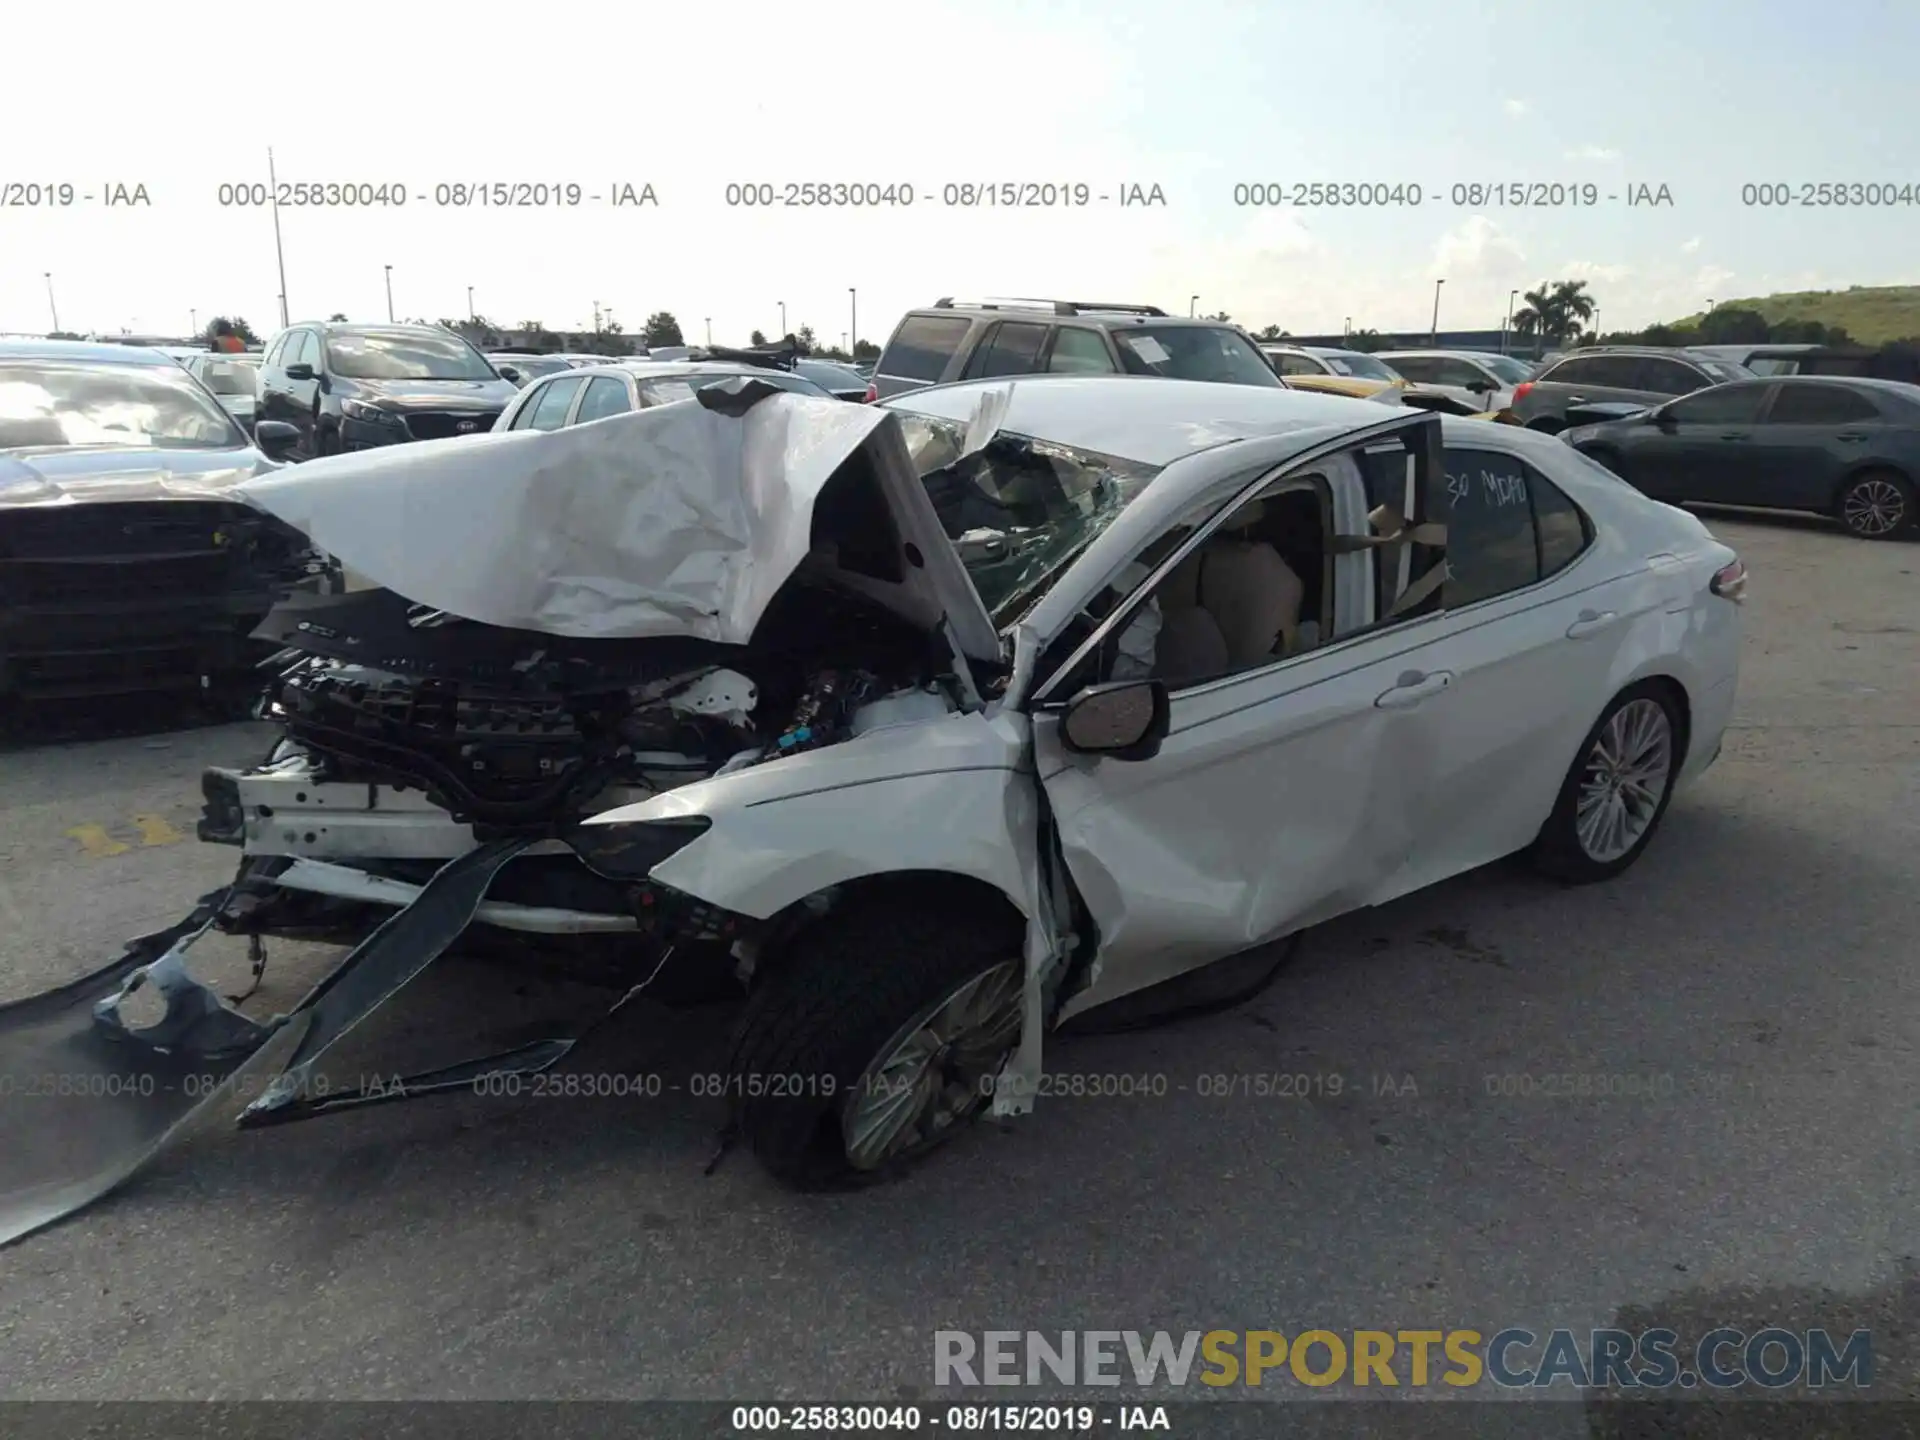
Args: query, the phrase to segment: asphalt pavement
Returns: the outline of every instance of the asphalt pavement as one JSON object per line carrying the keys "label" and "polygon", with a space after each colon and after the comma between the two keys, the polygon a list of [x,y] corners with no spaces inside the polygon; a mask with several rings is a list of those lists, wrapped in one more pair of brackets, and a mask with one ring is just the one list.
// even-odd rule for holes
{"label": "asphalt pavement", "polygon": [[[844,1197],[785,1194],[736,1153],[709,1174],[721,1109],[691,1078],[720,1068],[727,1015],[640,1010],[578,1058],[580,1072],[667,1077],[658,1096],[602,1099],[456,1096],[256,1132],[197,1135],[99,1207],[0,1253],[0,1394],[10,1398],[582,1398],[931,1400],[935,1330],[1589,1328],[1593,1325],[1875,1328],[1878,1394],[1920,1398],[1916,1364],[1920,1007],[1915,935],[1920,913],[1920,545],[1857,543],[1816,522],[1707,516],[1752,570],[1742,695],[1724,753],[1631,872],[1609,885],[1563,890],[1504,864],[1313,932],[1270,989],[1237,1010],[1140,1034],[1054,1041],[1049,1070],[1131,1078],[1121,1096],[1044,1099],[1025,1121],[972,1134],[902,1181]],[[232,871],[233,851],[192,841],[200,766],[254,759],[265,728],[232,725],[0,752],[0,1000],[27,994],[103,962],[130,935],[169,924]],[[436,967],[355,1063],[390,1069],[410,1034],[519,1034],[582,995],[478,961]],[[278,945],[259,1004],[286,1004],[319,957]],[[1538,1411],[1530,1434],[1588,1434],[1575,1402]],[[1544,1095],[1559,1076],[1588,1076],[1599,1094]]]}

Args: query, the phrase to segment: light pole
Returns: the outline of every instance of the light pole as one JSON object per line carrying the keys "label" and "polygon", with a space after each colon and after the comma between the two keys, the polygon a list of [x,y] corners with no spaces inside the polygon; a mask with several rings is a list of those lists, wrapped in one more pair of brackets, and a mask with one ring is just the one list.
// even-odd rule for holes
{"label": "light pole", "polygon": [[787,333],[786,308],[785,301],[777,302],[780,313],[780,334],[783,339]]}
{"label": "light pole", "polygon": [[1197,313],[1197,302],[1200,297],[1196,293],[1190,297],[1190,305],[1189,315],[1192,319]]}
{"label": "light pole", "polygon": [[473,297],[474,287],[470,285],[467,288],[469,320],[475,319],[475,310]]}
{"label": "light pole", "polygon": [[284,256],[277,200],[277,184],[272,149],[268,146],[269,176],[268,195],[271,203],[278,272],[281,289],[278,297],[280,306],[281,324],[283,330],[289,322],[285,291]]}
{"label": "light pole", "polygon": [[1433,310],[1430,334],[1430,347],[1437,347],[1438,325],[1438,315],[1441,287],[1445,284],[1445,279],[1437,279],[1435,283]]}
{"label": "light pole", "polygon": [[599,332],[601,328],[601,318],[600,303],[596,300],[592,300],[593,315],[592,328],[595,333]]}
{"label": "light pole", "polygon": [[395,318],[391,284],[391,272],[393,267],[389,264],[384,266],[389,323],[393,323]]}
{"label": "light pole", "polygon": [[1351,323],[1351,316],[1345,316],[1343,323],[1343,336],[1350,336],[1352,328]]}
{"label": "light pole", "polygon": [[60,327],[51,276],[51,272],[44,272],[46,282],[49,304],[53,322],[52,327],[55,332],[59,331]]}
{"label": "light pole", "polygon": [[1505,329],[1503,333],[1503,354],[1508,353],[1508,347],[1512,331],[1512,324],[1515,302],[1519,293],[1517,289],[1512,289],[1510,293]]}
{"label": "light pole", "polygon": [[857,344],[857,290],[853,287],[849,287],[850,305],[850,329],[848,333],[852,338],[853,343]]}
{"label": "light pole", "polygon": [[1600,326],[1599,322],[1600,308],[1596,303],[1593,307],[1592,316],[1592,332],[1594,343],[1598,344],[1600,340]]}
{"label": "light pole", "polygon": [[190,309],[190,336],[197,336],[199,332],[197,322],[197,310]]}
{"label": "light pole", "polygon": [[711,317],[704,317],[705,333],[705,340],[707,348],[711,348],[712,343],[711,332]]}

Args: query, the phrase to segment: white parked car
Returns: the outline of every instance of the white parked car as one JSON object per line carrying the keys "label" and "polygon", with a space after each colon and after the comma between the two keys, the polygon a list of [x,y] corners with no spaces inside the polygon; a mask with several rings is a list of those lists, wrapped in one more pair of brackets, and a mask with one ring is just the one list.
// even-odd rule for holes
{"label": "white parked car", "polygon": [[[740,1132],[771,1172],[804,1187],[887,1174],[986,1110],[1013,1115],[1031,1106],[1046,1032],[1067,1016],[1522,850],[1566,881],[1604,880],[1640,857],[1676,789],[1712,764],[1735,697],[1743,567],[1692,515],[1648,500],[1568,446],[1519,429],[1282,390],[1127,377],[1052,377],[936,386],[863,407],[721,383],[686,401],[582,424],[347,454],[249,482],[242,492],[381,588],[290,604],[269,621],[288,648],[271,712],[284,736],[265,764],[208,773],[201,837],[241,848],[239,882],[76,992],[76,1022],[137,1040],[114,995],[155,984],[181,1020],[163,1035],[195,1064],[190,1026],[214,1024],[225,1054],[287,1067],[242,1115],[250,1125],[394,1096],[310,1092],[312,1062],[466,930],[595,953],[622,993],[707,979],[743,997],[729,1084]],[[318,925],[361,943],[291,1016],[256,1024],[183,976],[177,954],[202,929],[311,934]],[[549,1041],[407,1080],[412,1095],[551,1067],[571,1042]],[[90,1196],[61,1149],[67,1206]],[[84,1093],[148,1095],[121,1077]],[[100,1048],[137,1066],[140,1045]]]}
{"label": "white parked car", "polygon": [[1535,365],[1507,356],[1483,352],[1440,350],[1381,351],[1376,357],[1413,383],[1447,394],[1482,411],[1500,411],[1511,406],[1514,387],[1532,377]]}

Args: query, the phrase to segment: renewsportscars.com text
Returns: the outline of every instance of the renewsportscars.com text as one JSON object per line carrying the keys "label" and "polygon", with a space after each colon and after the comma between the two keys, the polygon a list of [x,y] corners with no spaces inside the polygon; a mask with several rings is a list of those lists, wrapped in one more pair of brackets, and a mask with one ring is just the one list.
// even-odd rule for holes
{"label": "renewsportscars.com text", "polygon": [[1714,1329],[1686,1348],[1675,1330],[1554,1329],[1543,1334],[1514,1326],[1491,1333],[1468,1329],[1253,1331],[983,1331],[934,1332],[935,1386],[1154,1385],[1227,1387],[1275,1385],[1388,1387],[1613,1388],[1618,1389],[1871,1386],[1873,1369],[1871,1332],[1861,1329],[1837,1338],[1824,1329]]}

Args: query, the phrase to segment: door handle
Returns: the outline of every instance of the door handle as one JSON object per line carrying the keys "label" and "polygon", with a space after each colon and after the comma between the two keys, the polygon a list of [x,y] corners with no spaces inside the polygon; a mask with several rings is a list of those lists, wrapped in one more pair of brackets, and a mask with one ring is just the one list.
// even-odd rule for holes
{"label": "door handle", "polygon": [[1403,673],[1394,686],[1377,697],[1375,703],[1376,708],[1393,709],[1404,709],[1413,707],[1450,686],[1453,676],[1451,672],[1428,672],[1409,671]]}
{"label": "door handle", "polygon": [[1576,395],[1567,396],[1567,403],[1570,405],[1583,404],[1587,402],[1587,397]]}
{"label": "door handle", "polygon": [[1618,618],[1617,613],[1612,611],[1597,612],[1590,610],[1583,610],[1578,617],[1565,631],[1567,638],[1577,640],[1587,638],[1611,626]]}

